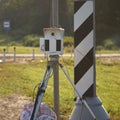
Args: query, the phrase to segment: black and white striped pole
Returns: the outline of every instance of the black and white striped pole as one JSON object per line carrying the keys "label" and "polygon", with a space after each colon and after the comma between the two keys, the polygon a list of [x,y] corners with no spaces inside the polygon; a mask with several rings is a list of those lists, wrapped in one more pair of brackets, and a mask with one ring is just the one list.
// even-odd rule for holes
{"label": "black and white striped pole", "polygon": [[[74,52],[75,57],[74,64],[74,79],[75,85],[79,93],[82,97],[82,98],[86,100],[87,103],[98,120],[109,120],[108,114],[107,113],[103,107],[101,102],[97,96],[96,95],[96,77],[95,58],[95,0],[74,0],[74,42],[75,54]],[[71,115],[70,120],[91,120],[93,119],[91,115],[82,103],[80,99],[77,99],[76,104]],[[77,98],[77,93],[76,96]]]}

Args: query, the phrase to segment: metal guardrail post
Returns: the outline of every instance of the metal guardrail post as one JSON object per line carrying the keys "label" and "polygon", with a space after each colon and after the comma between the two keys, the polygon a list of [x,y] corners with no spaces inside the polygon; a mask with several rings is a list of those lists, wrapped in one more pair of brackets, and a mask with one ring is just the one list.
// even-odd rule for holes
{"label": "metal guardrail post", "polygon": [[7,61],[6,60],[6,49],[4,47],[3,52],[3,62]]}
{"label": "metal guardrail post", "polygon": [[14,62],[16,62],[16,47],[14,47]]}
{"label": "metal guardrail post", "polygon": [[32,60],[35,60],[35,50],[33,48],[32,56]]}

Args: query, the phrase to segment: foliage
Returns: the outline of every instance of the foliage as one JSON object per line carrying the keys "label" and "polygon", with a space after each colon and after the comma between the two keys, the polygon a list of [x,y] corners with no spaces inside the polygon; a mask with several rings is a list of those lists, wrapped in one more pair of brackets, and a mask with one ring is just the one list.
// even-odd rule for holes
{"label": "foliage", "polygon": [[119,22],[120,20],[120,9],[119,5],[120,1],[119,0],[115,0],[117,1],[115,2],[111,0],[97,0],[95,1],[96,3],[96,30],[97,40],[97,44],[102,44],[102,42],[106,39],[110,38],[111,40],[111,38],[115,40],[116,38],[117,35],[120,39],[120,30],[119,32],[120,26]]}
{"label": "foliage", "polygon": [[64,36],[64,46],[69,46],[67,45],[71,46],[74,45],[74,38],[70,36],[66,36],[65,38]]}
{"label": "foliage", "polygon": [[100,51],[103,50],[119,50],[119,42],[118,44],[119,40],[117,41],[113,39],[109,39],[111,38],[104,40],[102,44],[103,45],[99,45],[95,48]]}
{"label": "foliage", "polygon": [[115,49],[115,45],[114,41],[110,40],[112,39],[108,39],[104,41],[104,47],[109,50],[111,50]]}
{"label": "foliage", "polygon": [[[40,37],[38,36],[32,35],[28,35],[24,37],[23,41],[23,45],[26,46],[30,46],[39,47],[39,41]],[[67,46],[72,46],[73,44],[73,37],[67,36],[65,36],[64,39],[64,44],[65,48]]]}
{"label": "foliage", "polygon": [[[25,37],[24,36],[32,34],[42,35],[43,33],[43,28],[52,26],[51,25],[51,5],[51,0],[0,0],[0,34],[5,34],[5,32],[3,29],[3,22],[5,19],[9,19],[11,24],[11,29],[8,33],[17,41],[21,40]],[[96,39],[97,45],[102,45],[103,47],[104,41],[104,40],[109,39],[115,40],[115,44],[114,42],[112,43],[116,46],[117,44],[117,48],[120,48],[120,23],[119,25],[120,17],[120,9],[119,5],[120,1],[118,0],[115,2],[111,0],[96,0],[95,3],[95,10],[96,28]],[[68,36],[73,36],[73,20],[74,8],[74,4],[73,0],[59,0],[59,23],[61,27],[65,28],[65,35]],[[14,41],[13,44],[15,44]]]}
{"label": "foliage", "polygon": [[[41,34],[44,27],[49,27],[50,25],[51,16],[50,18],[51,12],[50,8],[51,10],[50,4],[51,6],[50,0],[49,1],[41,0],[11,0],[4,2],[3,1],[5,0],[1,0],[1,4],[0,13],[1,17],[0,20],[0,25],[1,27],[3,23],[2,23],[5,19],[9,19],[11,22],[11,29],[12,33],[16,35],[21,34],[21,35],[30,34]],[[64,18],[62,19],[60,19],[60,24],[62,27],[67,27],[67,24],[65,24],[65,20],[66,21],[68,21],[68,17],[69,15],[67,11],[68,11],[66,5],[67,4],[66,1],[62,0],[60,2],[60,8],[61,6],[60,13],[60,18]],[[69,24],[66,30],[69,29]],[[68,23],[70,22],[66,22],[66,23],[70,24]],[[65,11],[67,12],[64,12]]]}
{"label": "foliage", "polygon": [[[19,39],[19,36],[15,37],[9,35],[5,36],[7,35],[0,35],[0,44],[1,46],[5,46],[9,44],[10,46],[14,46],[21,45],[28,47],[39,47],[39,41],[41,36],[37,35],[29,34],[31,35],[26,35],[22,38],[20,37]],[[72,46],[74,44],[73,39],[74,41],[73,37],[69,36],[65,36],[64,39],[64,44],[65,48],[67,46]]]}
{"label": "foliage", "polygon": [[30,46],[39,47],[39,41],[40,37],[38,36],[30,35],[28,35],[24,37],[23,40],[23,45],[26,46]]}

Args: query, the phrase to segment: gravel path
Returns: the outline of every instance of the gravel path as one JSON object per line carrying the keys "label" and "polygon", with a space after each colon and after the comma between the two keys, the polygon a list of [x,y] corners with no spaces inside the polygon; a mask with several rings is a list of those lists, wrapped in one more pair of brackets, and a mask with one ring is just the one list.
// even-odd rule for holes
{"label": "gravel path", "polygon": [[29,102],[30,100],[31,99],[25,96],[15,95],[11,95],[13,96],[5,97],[0,97],[0,120],[19,120],[19,117],[23,107],[25,103]]}

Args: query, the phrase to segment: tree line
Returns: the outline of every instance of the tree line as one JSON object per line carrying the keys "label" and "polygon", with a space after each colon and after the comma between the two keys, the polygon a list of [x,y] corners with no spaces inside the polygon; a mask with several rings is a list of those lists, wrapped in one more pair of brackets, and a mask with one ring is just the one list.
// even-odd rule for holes
{"label": "tree line", "polygon": [[[43,28],[48,27],[50,26],[51,20],[51,0],[0,0],[0,34],[4,34],[5,32],[3,29],[3,21],[6,19],[10,20],[11,26],[11,30],[8,32],[12,35],[18,38],[30,34],[38,35],[42,35],[43,33]],[[120,6],[120,1],[118,0],[112,1],[114,0],[95,0],[95,6],[96,30],[97,42],[98,46],[103,44],[105,40],[112,41],[111,45],[112,44],[116,44],[117,48],[118,47],[120,46],[120,20],[120,9],[119,4]],[[73,36],[73,18],[74,4],[73,0],[59,0],[59,23],[61,27],[65,28],[65,34],[68,36]]]}
{"label": "tree line", "polygon": [[[42,34],[42,30],[44,27],[48,27],[50,26],[51,16],[51,0],[1,0],[0,7],[0,24],[2,27],[3,22],[5,19],[9,19],[11,23],[11,31],[16,34]],[[60,26],[66,28],[66,33],[71,35],[72,29],[69,29],[73,26],[71,24],[73,20],[69,20],[73,17],[72,16],[71,10],[70,12],[68,8],[67,1],[65,0],[60,0],[59,3],[60,8],[59,11],[59,18]]]}
{"label": "tree line", "polygon": [[96,0],[96,29],[97,43],[101,45],[102,43],[107,44],[107,43],[115,45],[118,48],[120,48],[120,9],[119,4],[120,6],[120,1],[118,0]]}

